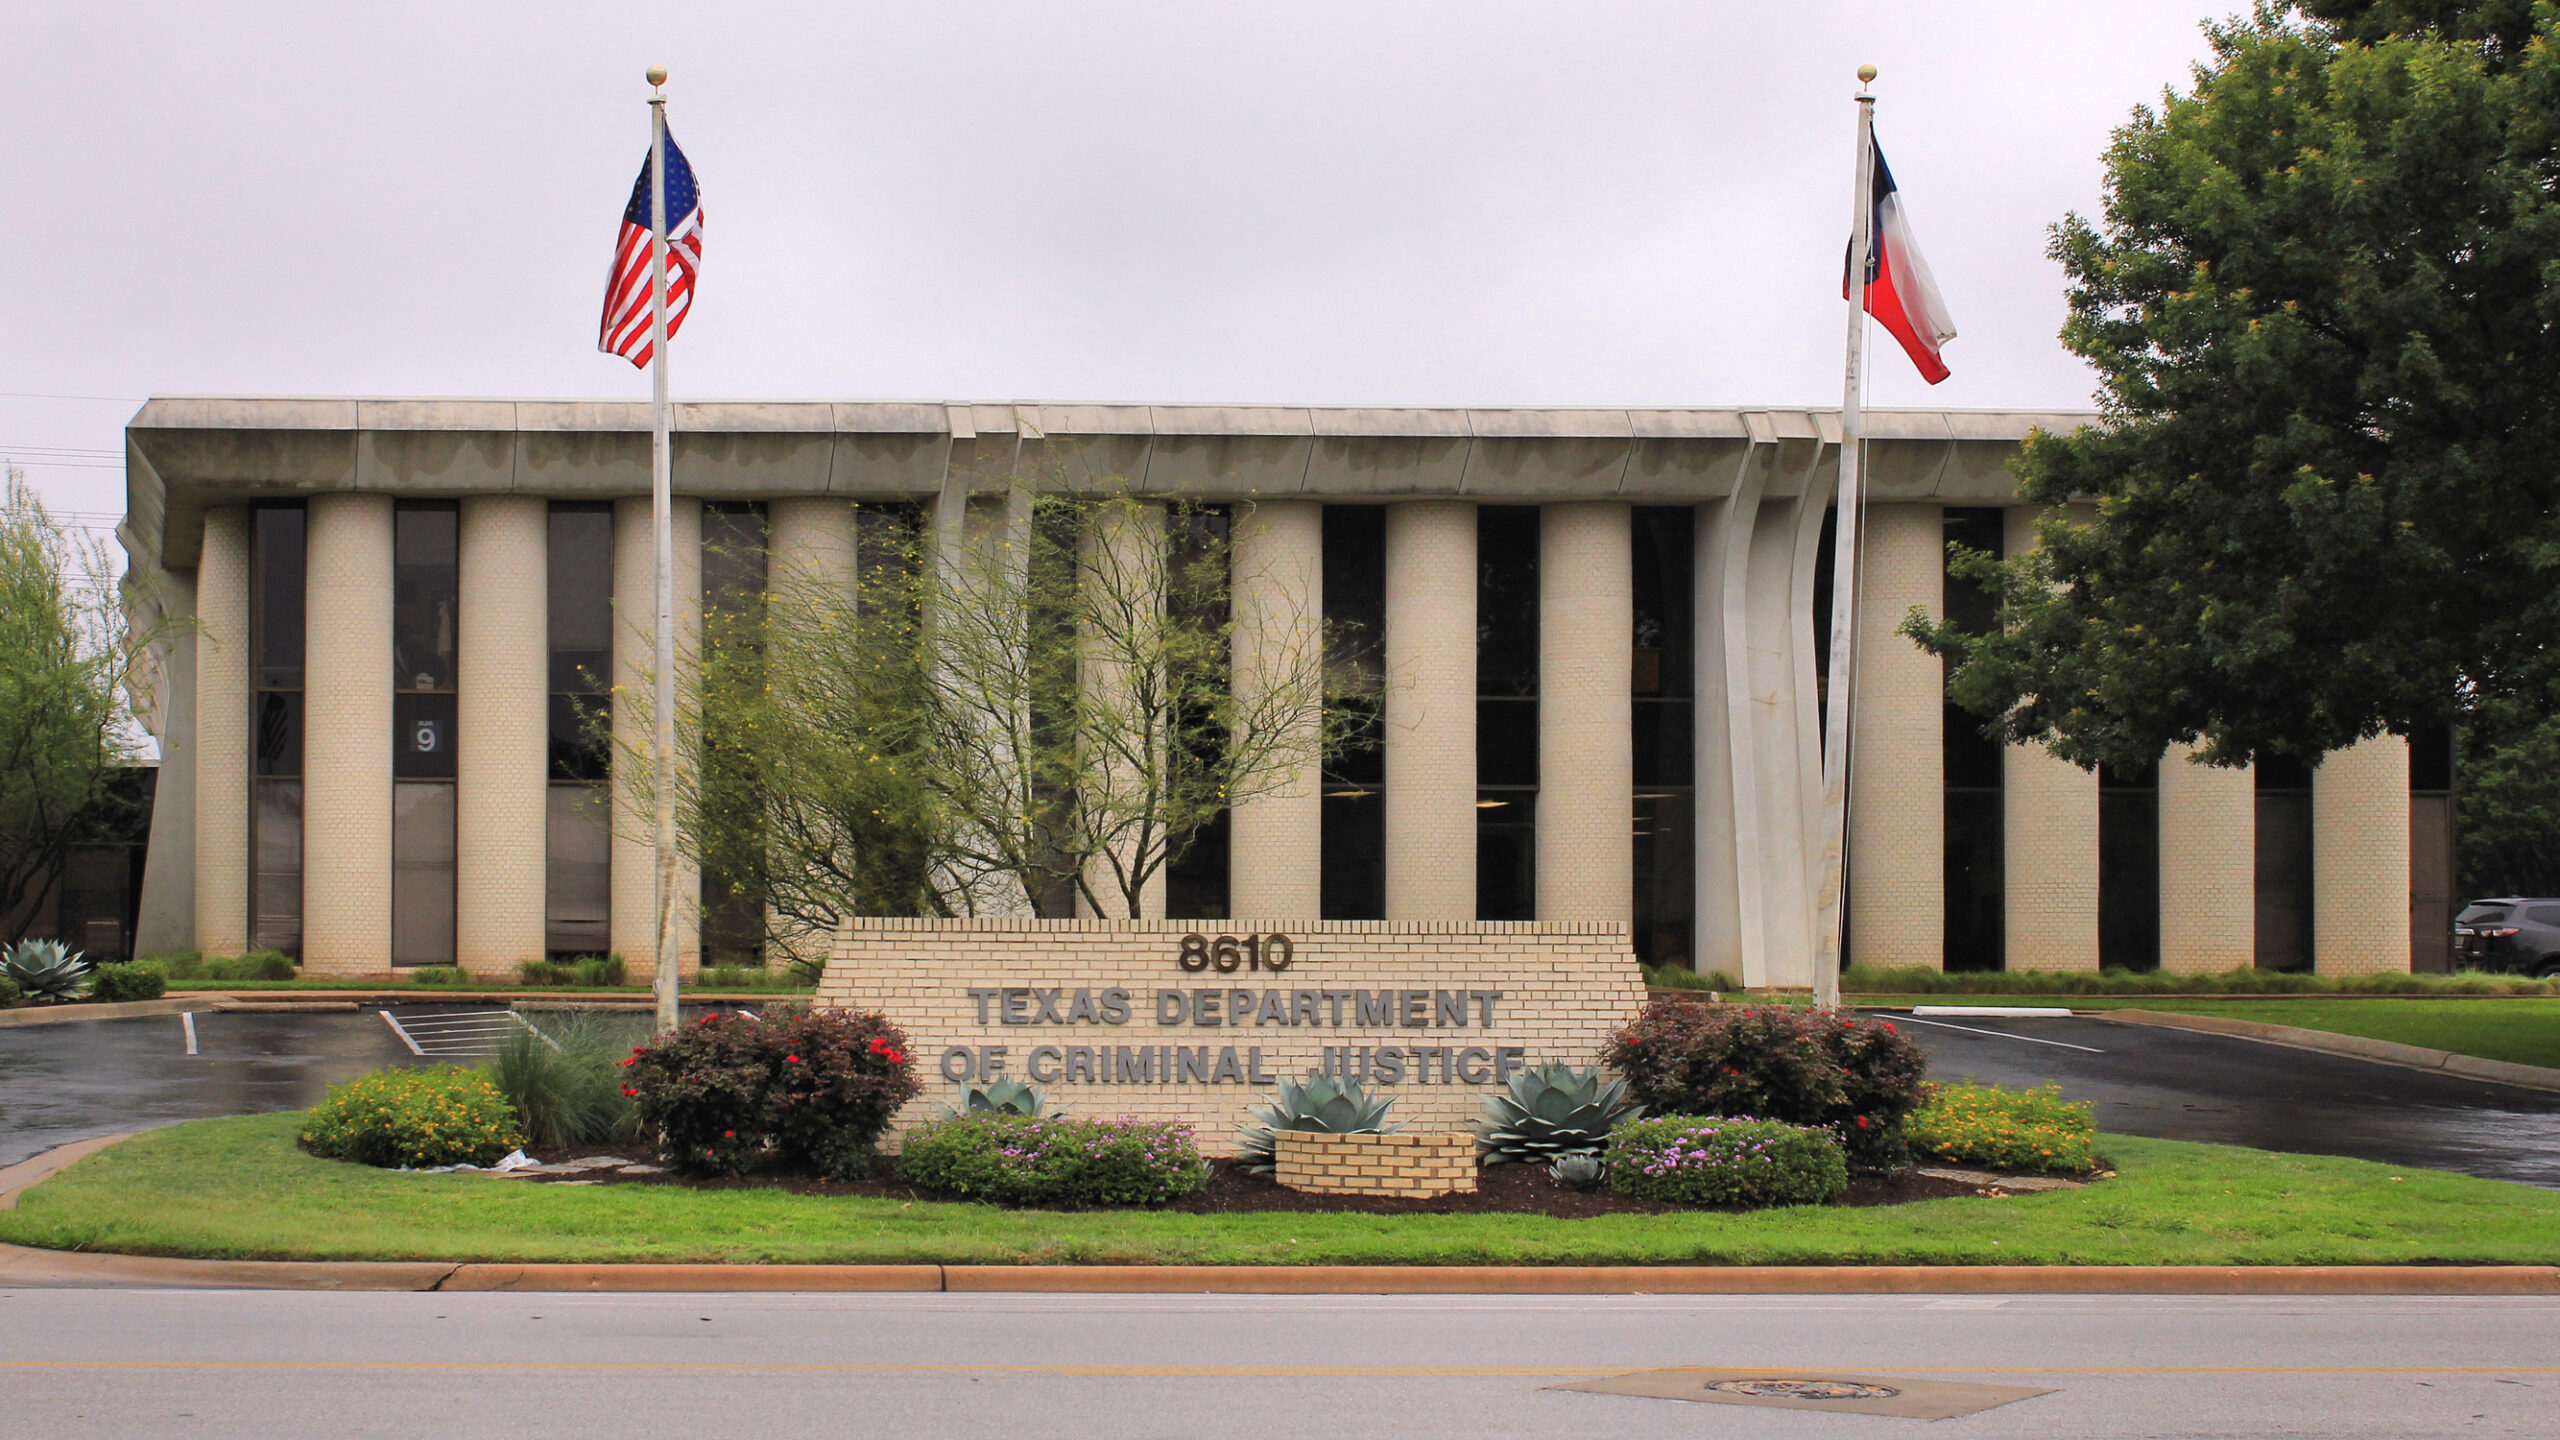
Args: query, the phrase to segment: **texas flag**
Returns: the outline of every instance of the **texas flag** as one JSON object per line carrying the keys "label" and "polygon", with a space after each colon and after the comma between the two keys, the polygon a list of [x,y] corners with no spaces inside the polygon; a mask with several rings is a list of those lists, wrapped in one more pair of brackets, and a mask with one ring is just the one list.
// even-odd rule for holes
{"label": "texas flag", "polygon": [[[1930,271],[1915,242],[1894,181],[1879,147],[1872,150],[1874,182],[1865,283],[1865,307],[1900,343],[1927,382],[1934,386],[1951,374],[1940,358],[1941,347],[1957,335]],[[1848,292],[1848,278],[1844,264],[1843,298]]]}

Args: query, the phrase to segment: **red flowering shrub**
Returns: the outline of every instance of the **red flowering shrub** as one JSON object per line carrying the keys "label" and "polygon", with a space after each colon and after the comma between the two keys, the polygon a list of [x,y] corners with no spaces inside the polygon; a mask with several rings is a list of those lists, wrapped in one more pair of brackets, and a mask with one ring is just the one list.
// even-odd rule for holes
{"label": "red flowering shrub", "polygon": [[877,1139],[897,1109],[920,1092],[901,1031],[881,1016],[831,1011],[778,1013],[759,1021],[732,1014],[703,1017],[640,1047],[623,1064],[644,1132],[656,1136],[659,1158],[689,1174],[732,1177],[762,1167],[840,1179],[857,1178],[868,1171]]}
{"label": "red flowering shrub", "polygon": [[1611,1038],[1605,1057],[1627,1079],[1630,1093],[1653,1114],[1746,1116],[1828,1128],[1840,1137],[1852,1168],[1868,1170],[1893,1168],[1908,1161],[1903,1122],[1922,1101],[1926,1053],[1887,1022],[1860,1019],[1845,1012],[1762,1005],[1708,1005],[1664,999],[1654,1002]]}

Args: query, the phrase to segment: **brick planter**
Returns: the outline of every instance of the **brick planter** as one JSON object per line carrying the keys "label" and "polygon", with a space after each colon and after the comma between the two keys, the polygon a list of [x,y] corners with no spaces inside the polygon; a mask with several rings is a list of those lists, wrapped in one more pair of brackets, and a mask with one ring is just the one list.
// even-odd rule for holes
{"label": "brick planter", "polygon": [[1283,1131],[1276,1134],[1276,1181],[1284,1187],[1305,1192],[1419,1198],[1477,1190],[1477,1142],[1468,1132],[1420,1132],[1346,1135]]}

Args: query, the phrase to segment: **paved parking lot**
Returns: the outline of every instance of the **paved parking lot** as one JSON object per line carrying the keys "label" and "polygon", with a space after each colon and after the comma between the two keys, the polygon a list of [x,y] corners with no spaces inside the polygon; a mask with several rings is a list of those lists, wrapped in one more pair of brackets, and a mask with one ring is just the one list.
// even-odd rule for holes
{"label": "paved parking lot", "polygon": [[[2339,1155],[2468,1173],[2560,1189],[2560,1096],[2226,1037],[2097,1020],[1916,1019],[1897,1017],[1930,1050],[1935,1077],[2023,1085],[2059,1082],[2070,1098],[2095,1100],[2100,1127],[2124,1133]],[[187,1053],[185,1024],[177,1015],[0,1029],[0,1165],[14,1162],[70,1140],[201,1117],[308,1107],[331,1083],[387,1065],[423,1063],[376,1010],[318,1014],[201,1014],[193,1017],[196,1054]],[[502,1015],[488,1007],[416,1005],[391,1008],[415,1035],[431,1033],[440,1017]]]}

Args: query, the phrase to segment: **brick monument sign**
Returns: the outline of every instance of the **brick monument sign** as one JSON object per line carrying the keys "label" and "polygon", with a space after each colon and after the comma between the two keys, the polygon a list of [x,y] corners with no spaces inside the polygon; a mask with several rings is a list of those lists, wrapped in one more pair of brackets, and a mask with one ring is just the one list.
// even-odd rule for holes
{"label": "brick monument sign", "polygon": [[1282,1079],[1328,1073],[1361,1079],[1373,1093],[1397,1098],[1391,1120],[1417,1130],[1463,1129],[1519,1068],[1546,1062],[1594,1065],[1610,1031],[1634,1016],[1646,997],[1624,926],[1613,922],[1329,922],[1279,928],[1232,921],[856,919],[840,938],[815,996],[818,1007],[882,1012],[906,1030],[925,1093],[898,1116],[896,1131],[933,1116],[969,1082],[1011,1078],[1041,1086],[1051,1103],[1087,1116],[1185,1120],[1195,1126],[1204,1153],[1231,1153],[1246,1108]]}

